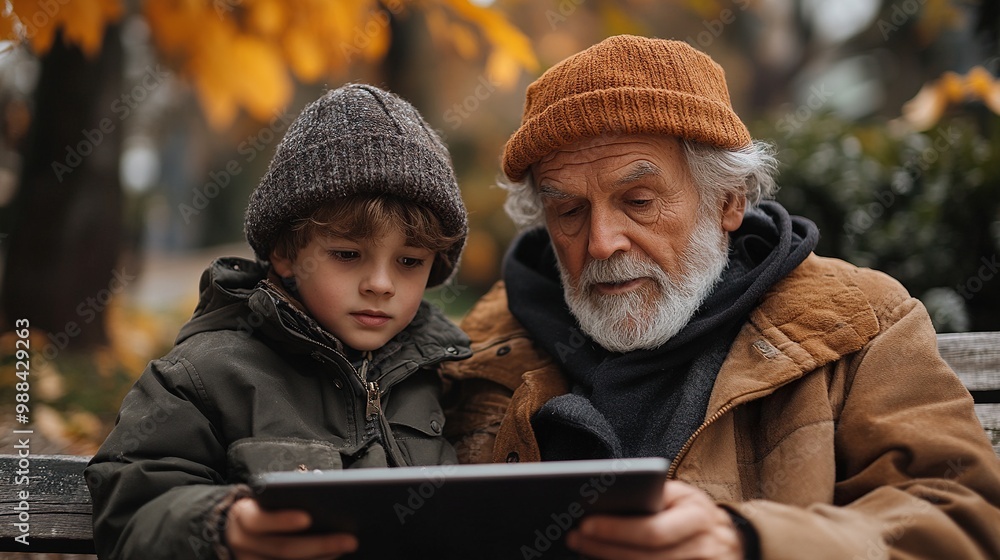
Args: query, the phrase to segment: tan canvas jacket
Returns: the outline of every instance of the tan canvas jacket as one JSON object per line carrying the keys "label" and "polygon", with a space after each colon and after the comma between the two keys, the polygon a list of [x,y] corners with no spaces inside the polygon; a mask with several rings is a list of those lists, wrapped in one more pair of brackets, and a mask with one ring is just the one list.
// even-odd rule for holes
{"label": "tan canvas jacket", "polygon": [[[670,466],[670,476],[697,486],[749,519],[759,533],[763,559],[837,559],[921,558],[934,559],[1000,558],[1000,463],[975,416],[971,396],[937,352],[935,331],[923,306],[890,276],[813,255],[769,291],[739,333],[719,373],[703,423],[689,439]],[[461,325],[473,339],[474,358],[446,366],[454,401],[445,427],[463,462],[538,461],[540,456],[529,419],[548,399],[569,391],[566,377],[508,312],[503,282],[482,298]]]}

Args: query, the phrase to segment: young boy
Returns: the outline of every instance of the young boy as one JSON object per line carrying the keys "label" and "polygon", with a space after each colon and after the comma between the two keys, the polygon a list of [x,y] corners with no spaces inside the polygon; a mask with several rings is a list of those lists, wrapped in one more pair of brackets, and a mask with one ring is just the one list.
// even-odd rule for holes
{"label": "young boy", "polygon": [[466,213],[445,146],[413,107],[396,96],[368,85],[349,85],[330,92],[306,107],[291,125],[247,207],[245,234],[258,259],[218,258],[202,276],[200,302],[169,355],[152,362],[123,401],[117,424],[85,472],[94,502],[94,534],[98,554],[104,559],[335,557],[359,544],[349,535],[293,536],[310,523],[305,512],[262,512],[249,496],[248,478],[261,472],[456,463],[456,454],[444,436],[437,365],[470,356],[467,337],[438,310],[421,300],[425,289],[445,282],[455,271],[467,234]]}

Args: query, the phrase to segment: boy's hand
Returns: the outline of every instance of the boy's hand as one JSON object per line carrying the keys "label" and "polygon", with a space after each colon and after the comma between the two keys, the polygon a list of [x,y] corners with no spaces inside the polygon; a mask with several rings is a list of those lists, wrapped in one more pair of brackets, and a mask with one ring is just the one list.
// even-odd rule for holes
{"label": "boy's hand", "polygon": [[351,534],[298,535],[286,534],[300,531],[310,527],[310,518],[306,512],[295,510],[268,512],[260,509],[256,501],[249,497],[236,501],[229,510],[225,535],[227,545],[237,560],[267,560],[276,559],[313,560],[338,558],[342,555],[356,550],[358,543],[356,538]]}
{"label": "boy's hand", "polygon": [[568,534],[567,545],[573,550],[589,558],[613,559],[617,560],[713,558],[719,560],[738,560],[744,558],[743,544],[730,516],[701,490],[680,481],[668,481],[665,485],[661,512],[649,516],[629,517],[593,515],[583,520],[579,527]]}

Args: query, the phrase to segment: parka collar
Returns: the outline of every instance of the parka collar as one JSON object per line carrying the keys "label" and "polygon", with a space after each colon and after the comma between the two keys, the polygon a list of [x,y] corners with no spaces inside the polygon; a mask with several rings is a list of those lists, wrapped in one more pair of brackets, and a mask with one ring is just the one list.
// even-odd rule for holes
{"label": "parka collar", "polygon": [[[324,329],[304,311],[302,305],[283,288],[267,266],[255,261],[234,257],[216,259],[203,274],[200,286],[200,301],[191,320],[181,329],[177,343],[201,331],[235,330],[250,336],[256,334],[281,346],[283,353],[310,355],[316,352],[343,354],[343,345],[338,339]],[[391,358],[393,369],[402,363],[410,370],[447,360],[461,359],[470,355],[468,336],[448,320],[440,310],[424,301],[410,325],[372,355],[372,367],[378,367]]]}

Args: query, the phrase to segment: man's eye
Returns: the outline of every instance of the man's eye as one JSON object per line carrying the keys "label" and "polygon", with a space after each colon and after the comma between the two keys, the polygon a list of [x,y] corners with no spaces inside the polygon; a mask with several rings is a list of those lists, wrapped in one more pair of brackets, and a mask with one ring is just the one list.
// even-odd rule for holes
{"label": "man's eye", "polygon": [[327,252],[331,255],[330,256],[337,260],[342,261],[349,261],[357,259],[360,256],[358,251],[338,250],[331,250]]}
{"label": "man's eye", "polygon": [[424,259],[411,257],[403,257],[399,259],[400,264],[407,268],[418,268],[424,264]]}
{"label": "man's eye", "polygon": [[560,217],[572,217],[578,215],[582,210],[582,206],[575,206],[565,210],[561,210],[559,214]]}
{"label": "man's eye", "polygon": [[652,199],[635,199],[629,201],[629,204],[635,207],[639,208],[643,208],[647,207],[651,205],[653,201]]}

